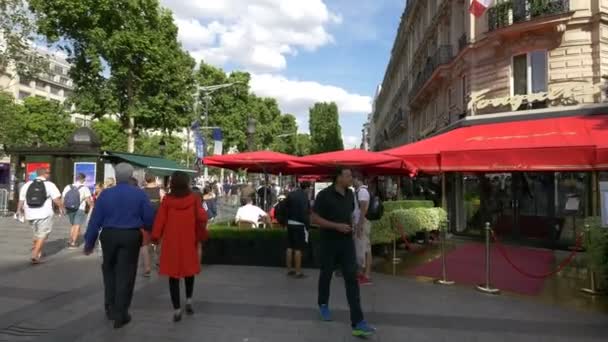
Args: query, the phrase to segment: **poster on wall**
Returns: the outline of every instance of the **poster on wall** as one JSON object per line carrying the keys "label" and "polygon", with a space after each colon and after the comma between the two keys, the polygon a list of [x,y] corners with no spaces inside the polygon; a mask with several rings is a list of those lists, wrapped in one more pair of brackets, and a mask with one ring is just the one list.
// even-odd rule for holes
{"label": "poster on wall", "polygon": [[26,181],[31,179],[33,177],[37,177],[36,170],[40,168],[46,168],[50,170],[50,163],[46,162],[34,162],[30,163],[26,163],[26,173],[25,178],[26,176]]}
{"label": "poster on wall", "polygon": [[74,165],[74,182],[77,176],[80,172],[86,176],[85,184],[90,190],[93,194],[95,190],[96,174],[96,168],[97,164],[93,162],[75,162]]}

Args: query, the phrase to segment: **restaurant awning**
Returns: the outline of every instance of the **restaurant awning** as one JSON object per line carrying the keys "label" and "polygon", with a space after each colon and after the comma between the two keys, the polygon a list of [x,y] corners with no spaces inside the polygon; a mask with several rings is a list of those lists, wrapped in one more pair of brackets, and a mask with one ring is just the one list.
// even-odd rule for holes
{"label": "restaurant awning", "polygon": [[306,156],[297,160],[297,166],[292,166],[291,171],[294,173],[308,174],[312,173],[319,174],[330,174],[334,173],[337,167],[349,167],[367,174],[402,175],[412,175],[417,171],[413,166],[399,158],[380,153],[357,149],[351,149],[324,153]]}
{"label": "restaurant awning", "polygon": [[608,167],[608,115],[593,115],[526,120],[479,125],[460,128],[429,139],[384,152],[392,155],[396,155],[412,163],[422,171],[430,172],[469,171],[492,172],[515,171],[581,171]]}
{"label": "restaurant awning", "polygon": [[194,170],[186,168],[171,160],[158,157],[143,155],[118,152],[108,152],[105,153],[105,157],[107,158],[120,160],[148,170],[152,173],[158,176],[168,176],[176,171],[180,171],[192,174],[198,173]]}
{"label": "restaurant awning", "polygon": [[270,151],[257,151],[253,152],[247,152],[232,154],[211,156],[203,158],[203,164],[207,166],[235,170],[246,170],[253,173],[275,173],[277,174],[286,171],[290,163],[298,159],[297,157],[286,154]]}

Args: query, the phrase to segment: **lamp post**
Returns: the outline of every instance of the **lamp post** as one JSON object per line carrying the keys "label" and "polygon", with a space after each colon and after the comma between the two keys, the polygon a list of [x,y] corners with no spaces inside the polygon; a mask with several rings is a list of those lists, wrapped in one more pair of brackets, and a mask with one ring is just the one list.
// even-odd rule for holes
{"label": "lamp post", "polygon": [[160,154],[163,158],[165,155],[166,147],[166,143],[164,138],[163,136],[159,142],[158,146],[159,148]]}
{"label": "lamp post", "polygon": [[252,153],[255,149],[255,139],[254,141],[256,130],[257,121],[255,119],[250,116],[247,122],[247,142],[248,150]]}

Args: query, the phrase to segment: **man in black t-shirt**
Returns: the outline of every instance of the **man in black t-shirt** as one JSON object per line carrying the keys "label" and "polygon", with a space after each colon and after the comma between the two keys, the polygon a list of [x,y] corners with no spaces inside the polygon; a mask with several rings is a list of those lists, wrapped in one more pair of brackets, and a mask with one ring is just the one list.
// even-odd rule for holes
{"label": "man in black t-shirt", "polygon": [[310,183],[306,182],[302,182],[299,189],[290,192],[285,200],[286,202],[288,241],[288,246],[286,260],[288,271],[288,275],[298,278],[303,278],[306,276],[301,272],[302,257],[302,253],[308,242],[308,230],[310,226],[310,203],[309,199],[310,187]]}
{"label": "man in black t-shirt", "polygon": [[360,293],[357,278],[357,268],[355,247],[353,239],[353,214],[355,207],[355,194],[349,189],[352,184],[352,171],[346,168],[337,170],[333,184],[319,193],[315,200],[312,217],[312,222],[316,224],[321,228],[320,237],[320,249],[321,267],[318,288],[318,302],[321,318],[325,321],[331,321],[331,313],[328,305],[329,301],[331,278],[336,265],[341,266],[344,279],[347,297],[350,309],[352,332],[354,336],[365,337],[375,334],[375,329],[369,326],[364,319],[360,302]]}

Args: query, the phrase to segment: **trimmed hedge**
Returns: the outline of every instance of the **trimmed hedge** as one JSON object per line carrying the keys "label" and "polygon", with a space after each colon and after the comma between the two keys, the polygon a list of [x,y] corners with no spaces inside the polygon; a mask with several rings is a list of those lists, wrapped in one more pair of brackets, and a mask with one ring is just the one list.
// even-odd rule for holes
{"label": "trimmed hedge", "polygon": [[[283,229],[254,229],[240,230],[235,227],[220,225],[210,226],[209,235],[210,239],[205,244],[202,262],[206,264],[251,265],[259,266],[280,267],[285,266],[285,252],[287,248],[287,231]],[[308,248],[304,251],[303,266],[317,268],[319,264],[319,230],[310,230]]]}
{"label": "trimmed hedge", "polygon": [[384,215],[380,220],[372,221],[371,242],[374,245],[391,243],[400,236],[395,231],[391,224],[391,213],[397,210],[417,208],[433,208],[434,204],[433,201],[421,200],[404,200],[400,201],[390,201],[384,202]]}
{"label": "trimmed hedge", "polygon": [[590,236],[584,236],[583,238],[584,246],[586,250],[585,257],[587,265],[597,274],[600,288],[604,289],[608,288],[608,229],[601,227],[601,217],[587,217],[585,220],[585,224],[590,226]]}

